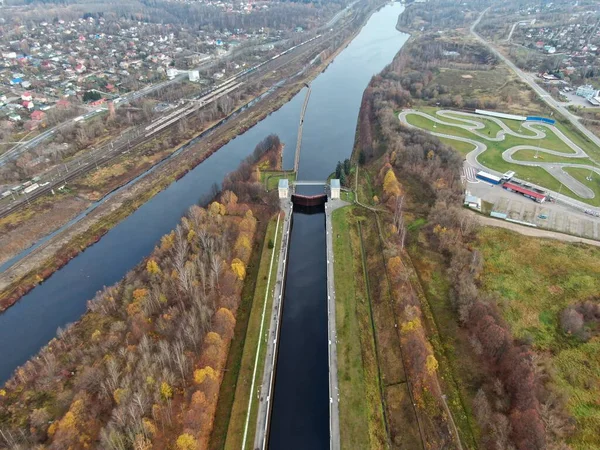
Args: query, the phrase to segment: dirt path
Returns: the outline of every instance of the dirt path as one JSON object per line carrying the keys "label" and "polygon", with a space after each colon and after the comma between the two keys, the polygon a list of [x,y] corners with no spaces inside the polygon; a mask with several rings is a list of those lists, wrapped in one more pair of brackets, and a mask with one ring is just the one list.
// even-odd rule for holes
{"label": "dirt path", "polygon": [[565,242],[576,243],[583,243],[600,247],[600,241],[583,238],[557,232],[536,228],[521,225],[494,218],[478,215],[480,214],[473,213],[481,225],[492,226],[507,229],[518,233],[527,236],[554,239]]}

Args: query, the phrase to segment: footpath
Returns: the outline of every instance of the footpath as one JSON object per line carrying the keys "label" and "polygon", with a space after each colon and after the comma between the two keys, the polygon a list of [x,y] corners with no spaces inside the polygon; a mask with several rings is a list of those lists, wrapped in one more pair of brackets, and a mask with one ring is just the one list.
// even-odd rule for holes
{"label": "footpath", "polygon": [[257,426],[253,449],[266,449],[272,402],[272,394],[274,386],[274,375],[276,367],[277,354],[283,303],[283,296],[285,285],[285,281],[286,267],[289,245],[291,223],[293,206],[290,200],[286,199],[281,201],[281,206],[285,216],[283,225],[281,247],[277,270],[276,282],[274,288],[274,299],[267,341],[267,350],[263,374],[263,378],[260,388],[257,422]]}

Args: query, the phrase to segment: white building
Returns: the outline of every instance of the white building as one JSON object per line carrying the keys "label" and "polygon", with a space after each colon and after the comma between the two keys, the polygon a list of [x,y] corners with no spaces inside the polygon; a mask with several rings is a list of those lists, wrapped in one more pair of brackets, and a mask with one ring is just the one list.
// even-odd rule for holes
{"label": "white building", "polygon": [[331,179],[330,182],[331,198],[334,199],[339,199],[340,197],[340,192],[341,188],[340,181],[339,179]]}
{"label": "white building", "polygon": [[199,71],[197,70],[192,70],[188,72],[188,77],[189,81],[194,82],[200,81],[199,80]]}
{"label": "white building", "polygon": [[278,186],[279,198],[281,199],[288,198],[289,192],[289,183],[288,179],[283,179],[283,178],[279,180]]}
{"label": "white building", "polygon": [[594,97],[598,96],[598,90],[593,87],[594,86],[588,85],[583,85],[578,87],[576,91],[576,95],[587,98]]}
{"label": "white building", "polygon": [[178,75],[179,71],[177,69],[173,68],[168,68],[167,71],[167,75],[168,79],[172,79],[174,78]]}

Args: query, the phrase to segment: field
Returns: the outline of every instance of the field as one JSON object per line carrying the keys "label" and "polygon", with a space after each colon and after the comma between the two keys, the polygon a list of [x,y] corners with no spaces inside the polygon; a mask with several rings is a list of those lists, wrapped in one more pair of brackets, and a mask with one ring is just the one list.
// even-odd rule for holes
{"label": "field", "polygon": [[579,450],[598,449],[598,432],[600,425],[600,342],[598,335],[585,342],[564,333],[561,328],[559,317],[562,309],[597,295],[600,290],[600,248],[527,237],[502,229],[486,228],[479,233],[477,246],[484,256],[485,265],[481,281],[484,291],[499,295],[499,306],[515,337],[531,342],[540,357],[551,369],[552,383],[559,392],[567,396],[567,409],[576,421],[574,434],[569,441],[573,448]]}
{"label": "field", "polygon": [[342,449],[367,448],[386,448],[387,439],[380,392],[379,376],[372,330],[372,324],[360,250],[360,242],[356,226],[352,219],[352,207],[346,207],[333,212],[332,221],[334,233],[335,275],[337,335],[338,339],[338,378],[340,393],[340,436]]}

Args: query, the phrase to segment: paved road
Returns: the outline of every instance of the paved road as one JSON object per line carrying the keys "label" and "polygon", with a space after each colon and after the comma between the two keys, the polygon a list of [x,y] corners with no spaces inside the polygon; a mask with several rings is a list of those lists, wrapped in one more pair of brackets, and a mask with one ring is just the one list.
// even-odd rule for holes
{"label": "paved road", "polygon": [[340,450],[339,408],[339,395],[338,380],[337,357],[337,341],[336,322],[334,270],[333,235],[331,215],[334,210],[350,204],[338,199],[329,199],[325,206],[326,234],[327,271],[328,313],[328,350],[329,372],[330,414],[330,450]]}
{"label": "paved road", "polygon": [[274,376],[276,368],[276,364],[277,350],[283,306],[284,281],[285,277],[290,234],[289,235],[292,213],[292,204],[289,199],[281,200],[281,207],[285,215],[282,233],[282,242],[278,264],[277,273],[273,296],[274,299],[267,341],[267,349],[263,374],[263,379],[260,387],[258,411],[255,437],[253,449],[258,449],[263,450],[267,448],[268,433],[272,402],[272,398],[274,385]]}
{"label": "paved road", "polygon": [[594,143],[600,147],[600,138],[589,130],[579,122],[579,118],[568,110],[559,102],[555,100],[541,87],[536,83],[532,77],[524,72],[502,54],[492,45],[475,32],[475,29],[485,14],[491,7],[487,7],[480,15],[470,28],[470,32],[479,42],[487,47],[491,51],[511,69],[516,73],[519,78],[530,86],[542,99],[546,103],[566,118],[579,130]]}
{"label": "paved road", "polygon": [[558,232],[544,230],[539,228],[534,228],[489,217],[473,212],[472,214],[475,216],[479,223],[484,225],[498,227],[511,230],[524,235],[534,237],[555,239],[560,241],[572,243],[583,243],[595,246],[600,246],[600,241],[578,237]]}

